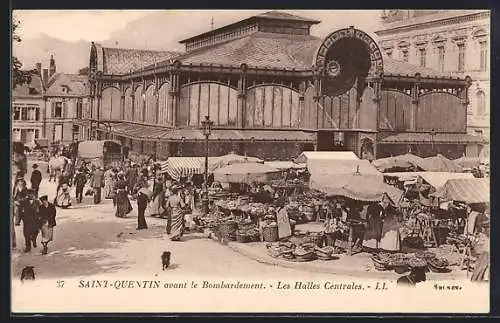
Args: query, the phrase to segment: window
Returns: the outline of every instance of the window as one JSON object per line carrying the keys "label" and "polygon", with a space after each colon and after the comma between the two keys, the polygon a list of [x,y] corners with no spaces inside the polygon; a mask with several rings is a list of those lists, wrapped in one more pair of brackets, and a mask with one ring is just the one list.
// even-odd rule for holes
{"label": "window", "polygon": [[486,111],[485,93],[482,91],[478,91],[476,95],[477,97],[477,114],[480,115],[484,115]]}
{"label": "window", "polygon": [[458,49],[458,72],[464,72],[465,62],[465,44],[459,44],[457,45]]}
{"label": "window", "polygon": [[21,108],[19,107],[14,107],[13,120],[20,120],[21,116]]}
{"label": "window", "polygon": [[445,54],[445,50],[444,46],[440,46],[439,48],[438,46],[438,69],[440,72],[444,72],[444,68]]}
{"label": "window", "polygon": [[53,135],[53,141],[62,141],[63,137],[63,133],[62,130],[63,125],[61,124],[56,124],[55,126],[54,124]]}
{"label": "window", "polygon": [[62,118],[62,102],[56,102],[55,105],[54,117],[57,118]]}
{"label": "window", "polygon": [[420,50],[419,48],[420,60],[420,66],[425,67],[426,65],[426,50],[425,48],[421,48]]}
{"label": "window", "polygon": [[487,69],[488,52],[487,43],[486,41],[482,41],[478,44],[480,44],[480,70],[482,71],[486,71]]}
{"label": "window", "polygon": [[78,119],[82,119],[83,115],[83,106],[82,99],[78,99],[77,104],[77,117]]}
{"label": "window", "polygon": [[402,58],[404,62],[408,62],[409,57],[408,56],[408,51],[409,50],[405,49],[403,50],[402,51]]}
{"label": "window", "polygon": [[40,133],[39,129],[35,129],[35,136],[34,134],[35,139],[38,139],[40,134]]}
{"label": "window", "polygon": [[21,110],[21,120],[28,120],[28,108],[24,107]]}
{"label": "window", "polygon": [[483,135],[483,131],[481,130],[474,130],[474,134],[477,136],[478,136],[482,137]]}

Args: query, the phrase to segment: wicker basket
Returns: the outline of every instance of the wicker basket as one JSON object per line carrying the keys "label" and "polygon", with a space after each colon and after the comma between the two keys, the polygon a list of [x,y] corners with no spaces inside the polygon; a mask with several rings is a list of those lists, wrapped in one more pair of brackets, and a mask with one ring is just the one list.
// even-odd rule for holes
{"label": "wicker basket", "polygon": [[275,242],[279,240],[278,227],[276,226],[268,226],[263,228],[263,240],[266,242]]}
{"label": "wicker basket", "polygon": [[234,233],[238,230],[238,226],[236,222],[230,221],[228,221],[220,224],[218,229],[223,237],[228,237],[235,234]]}
{"label": "wicker basket", "polygon": [[293,244],[297,245],[301,245],[307,243],[312,243],[318,246],[318,247],[322,247],[323,246],[323,242],[325,238],[324,235],[308,235],[302,234],[300,235],[294,236],[289,239]]}
{"label": "wicker basket", "polygon": [[242,234],[236,233],[236,241],[241,243],[245,243],[252,242],[252,238],[251,236]]}

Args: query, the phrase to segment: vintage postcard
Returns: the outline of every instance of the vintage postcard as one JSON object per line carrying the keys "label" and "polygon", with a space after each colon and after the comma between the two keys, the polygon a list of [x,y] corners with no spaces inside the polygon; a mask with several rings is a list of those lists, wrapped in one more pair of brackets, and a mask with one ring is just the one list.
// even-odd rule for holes
{"label": "vintage postcard", "polygon": [[489,313],[490,227],[489,143],[490,131],[490,10],[292,10],[76,10],[13,10],[12,105],[12,313],[21,313],[277,313]]}

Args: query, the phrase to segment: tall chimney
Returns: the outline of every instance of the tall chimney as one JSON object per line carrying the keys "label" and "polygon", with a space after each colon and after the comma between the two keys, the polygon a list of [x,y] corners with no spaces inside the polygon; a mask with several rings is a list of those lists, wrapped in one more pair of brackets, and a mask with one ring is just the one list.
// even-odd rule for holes
{"label": "tall chimney", "polygon": [[54,61],[53,55],[51,55],[50,62],[49,70],[50,74],[49,76],[51,77],[56,73],[56,69],[55,60]]}
{"label": "tall chimney", "polygon": [[40,63],[36,63],[36,68],[38,75],[41,75],[42,71],[42,64]]}
{"label": "tall chimney", "polygon": [[43,68],[43,73],[42,80],[44,85],[47,86],[48,83],[49,73],[47,68],[45,68],[44,70]]}

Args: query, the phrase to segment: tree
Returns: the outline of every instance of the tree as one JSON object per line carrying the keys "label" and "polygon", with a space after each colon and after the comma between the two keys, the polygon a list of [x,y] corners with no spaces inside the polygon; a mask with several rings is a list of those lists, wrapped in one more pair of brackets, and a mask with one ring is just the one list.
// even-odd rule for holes
{"label": "tree", "polygon": [[78,72],[79,75],[89,75],[89,68],[88,66],[86,67],[81,68]]}
{"label": "tree", "polygon": [[[20,60],[16,57],[12,55],[12,83],[14,90],[17,86],[30,83],[32,75],[36,73],[36,70],[22,70],[22,64]],[[12,26],[12,42],[21,42],[21,38],[16,33],[16,29],[20,26],[20,21],[13,21]]]}

